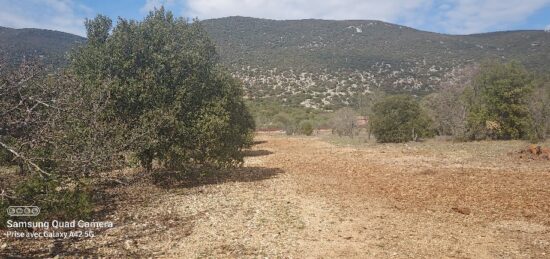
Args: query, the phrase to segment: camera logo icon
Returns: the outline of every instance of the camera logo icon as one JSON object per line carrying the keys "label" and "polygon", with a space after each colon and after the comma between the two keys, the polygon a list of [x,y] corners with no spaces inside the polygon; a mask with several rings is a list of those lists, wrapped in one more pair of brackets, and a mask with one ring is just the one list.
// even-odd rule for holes
{"label": "camera logo icon", "polygon": [[39,215],[40,211],[40,208],[36,206],[9,206],[7,210],[9,216],[15,217],[30,216],[35,216]]}

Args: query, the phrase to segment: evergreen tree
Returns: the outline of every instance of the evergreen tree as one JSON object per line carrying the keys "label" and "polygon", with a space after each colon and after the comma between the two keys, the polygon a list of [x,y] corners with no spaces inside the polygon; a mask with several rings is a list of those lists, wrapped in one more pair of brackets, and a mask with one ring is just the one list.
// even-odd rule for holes
{"label": "evergreen tree", "polygon": [[528,104],[528,100],[533,88],[533,76],[525,70],[523,66],[516,62],[504,64],[493,62],[487,62],[481,66],[481,70],[473,82],[473,89],[468,93],[469,97],[470,107],[468,117],[468,130],[471,138],[476,139],[489,137],[499,139],[517,139],[528,138],[532,132],[532,120]]}
{"label": "evergreen tree", "polygon": [[418,102],[413,97],[406,95],[396,95],[386,97],[374,105],[372,115],[369,122],[371,131],[379,142],[403,142],[416,140],[422,137],[428,137],[433,136],[433,131],[430,127],[431,121],[421,108]]}
{"label": "evergreen tree", "polygon": [[111,28],[112,21],[103,15],[87,21],[88,44],[72,53],[71,68],[81,81],[91,89],[107,89],[110,99],[107,110],[100,115],[106,120],[121,120],[129,131],[142,137],[133,144],[130,149],[136,154],[143,166],[150,169],[154,160],[170,168],[182,168],[190,164],[206,164],[222,166],[234,165],[242,161],[240,149],[250,144],[254,123],[243,101],[241,84],[225,72],[217,63],[218,59],[214,45],[210,40],[198,21],[189,21],[176,17],[162,8],[151,12],[143,21],[119,19],[115,27]]}

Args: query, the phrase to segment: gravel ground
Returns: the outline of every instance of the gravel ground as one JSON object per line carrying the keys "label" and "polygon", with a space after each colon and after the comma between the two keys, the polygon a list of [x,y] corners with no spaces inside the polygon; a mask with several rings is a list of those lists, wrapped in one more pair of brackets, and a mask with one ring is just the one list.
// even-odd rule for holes
{"label": "gravel ground", "polygon": [[40,257],[77,256],[179,258],[214,257],[331,258],[550,258],[550,162],[522,160],[514,153],[528,145],[522,141],[457,143],[438,141],[402,144],[345,146],[328,143],[325,137],[287,137],[281,134],[257,134],[258,144],[248,151],[245,167],[199,182],[176,180],[166,172],[161,180],[133,169],[115,173],[119,180],[105,188],[104,220],[112,220],[116,227],[97,233],[96,237],[56,241],[0,239],[0,255],[12,256],[23,255]]}

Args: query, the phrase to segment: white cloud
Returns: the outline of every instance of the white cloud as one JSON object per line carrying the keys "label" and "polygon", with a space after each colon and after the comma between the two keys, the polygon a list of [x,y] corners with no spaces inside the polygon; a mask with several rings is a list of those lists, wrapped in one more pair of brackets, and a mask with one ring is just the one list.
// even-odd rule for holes
{"label": "white cloud", "polygon": [[487,0],[483,1],[475,0],[456,0],[452,1],[447,1],[452,7],[438,15],[434,22],[444,29],[446,32],[463,34],[470,33],[484,32],[491,30],[503,30],[514,24],[525,20],[536,11],[550,4],[550,0]]}
{"label": "white cloud", "polygon": [[[327,0],[323,1],[315,0],[146,0],[142,7],[134,11],[144,14],[163,5],[172,10],[184,10],[180,13],[185,17],[205,19],[239,15],[262,18],[277,19],[305,19],[309,18],[346,20],[353,19],[373,19],[402,24],[417,28],[426,28],[440,32],[462,34],[509,29],[524,21],[532,14],[550,4],[550,0]],[[0,26],[20,28],[26,27],[43,28],[63,31],[81,35],[85,34],[83,23],[85,17],[90,17],[94,16],[94,11],[75,0],[0,0]]]}
{"label": "white cloud", "polygon": [[309,18],[332,19],[374,19],[392,22],[397,22],[416,27],[428,26],[443,32],[463,34],[505,29],[524,20],[536,11],[550,4],[550,0],[412,0],[328,0],[324,1],[312,0],[188,0],[184,12],[185,16],[204,19],[238,15],[274,19],[302,19]]}
{"label": "white cloud", "polygon": [[196,17],[204,19],[239,15],[275,19],[303,19],[308,18],[331,19],[375,19],[389,21],[395,20],[408,12],[412,12],[423,5],[429,4],[432,0],[387,0],[383,1],[373,0],[327,0],[323,1],[303,0],[192,0],[188,0],[186,8],[185,15],[191,17]]}
{"label": "white cloud", "polygon": [[157,9],[160,8],[162,6],[168,6],[173,5],[177,2],[174,0],[146,0],[146,2],[144,6],[140,9],[141,14],[145,14],[149,12],[154,10],[156,7]]}
{"label": "white cloud", "polygon": [[90,8],[71,0],[28,0],[24,1],[4,0],[0,0],[0,25],[15,28],[40,28],[63,31],[83,36],[85,36],[84,21],[85,17],[91,16],[94,12]]}

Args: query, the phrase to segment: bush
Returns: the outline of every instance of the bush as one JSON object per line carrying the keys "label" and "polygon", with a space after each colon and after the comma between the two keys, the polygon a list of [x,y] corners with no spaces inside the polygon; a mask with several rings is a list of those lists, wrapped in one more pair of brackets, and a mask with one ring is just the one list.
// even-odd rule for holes
{"label": "bush", "polygon": [[429,116],[433,122],[433,126],[439,135],[450,135],[456,140],[466,140],[466,121],[468,106],[464,93],[472,89],[472,82],[479,69],[477,65],[470,65],[454,72],[442,82],[437,92],[431,94],[426,96],[422,99],[422,106],[426,108]]}
{"label": "bush", "polygon": [[299,133],[299,123],[306,120],[312,122],[314,126],[325,128],[330,127],[329,120],[331,113],[323,110],[308,108],[301,106],[288,106],[281,103],[279,98],[263,98],[259,100],[247,100],[246,104],[251,112],[255,120],[257,129],[261,130],[280,129],[284,130],[288,135]]}
{"label": "bush", "polygon": [[121,153],[132,139],[127,137],[125,128],[120,127],[117,120],[104,120],[100,115],[104,110],[108,94],[102,89],[88,89],[85,84],[80,84],[69,74],[60,72],[54,75],[45,76],[45,71],[33,64],[24,63],[19,70],[2,75],[0,87],[0,108],[4,111],[4,116],[0,122],[0,153],[8,159],[9,164],[18,164],[22,170],[29,172],[20,179],[21,185],[10,184],[1,188],[9,194],[0,203],[0,224],[5,224],[7,219],[6,208],[13,205],[29,206],[34,205],[39,206],[42,210],[39,216],[23,220],[66,219],[86,219],[92,212],[92,204],[89,192],[81,182],[94,173],[111,170],[122,165],[124,160]]}
{"label": "bush", "polygon": [[76,183],[67,185],[62,183],[58,180],[51,178],[46,179],[36,176],[28,179],[17,186],[14,194],[15,198],[3,200],[0,204],[0,227],[5,227],[6,221],[10,218],[7,214],[7,208],[10,206],[30,206],[28,205],[38,206],[41,210],[40,214],[35,217],[18,217],[18,220],[24,221],[65,220],[63,221],[76,220],[86,220],[90,218],[93,210],[93,205],[90,193],[82,184]]}
{"label": "bush", "polygon": [[287,135],[291,135],[295,133],[295,126],[293,121],[288,114],[284,113],[285,112],[280,112],[273,117],[273,121],[277,126],[282,128],[285,132]]}
{"label": "bush", "polygon": [[334,113],[331,121],[333,132],[336,132],[340,136],[345,135],[343,136],[348,136],[353,137],[354,133],[354,130],[356,126],[356,119],[357,113],[353,109],[345,107],[340,109]]}
{"label": "bush", "polygon": [[537,142],[545,140],[548,133],[550,133],[550,83],[543,78],[540,78],[536,88],[531,95],[528,105],[533,122],[531,140],[533,142]]}
{"label": "bush", "polygon": [[46,76],[46,71],[32,63],[22,65],[20,69],[9,74],[5,74],[0,80],[4,81],[0,90],[0,108],[6,111],[0,125],[4,132],[0,136],[0,148],[4,154],[8,153],[23,170],[45,175],[53,174],[77,178],[100,171],[110,170],[121,164],[118,158],[124,146],[131,141],[125,128],[119,126],[118,119],[105,120],[99,115],[104,112],[108,94],[104,89],[90,89],[83,84],[79,84],[71,74],[62,73]]}
{"label": "bush", "polygon": [[433,131],[430,127],[430,120],[421,108],[419,104],[413,97],[404,95],[398,95],[394,96],[389,96],[376,103],[373,108],[373,113],[369,122],[370,129],[376,138],[378,142],[397,142],[416,141],[418,138],[434,136]]}
{"label": "bush", "polygon": [[311,136],[313,133],[313,123],[309,121],[303,121],[299,123],[300,133],[304,135]]}
{"label": "bush", "polygon": [[166,167],[182,169],[191,164],[207,164],[219,166],[230,166],[242,162],[241,149],[251,144],[254,122],[244,103],[241,83],[230,76],[217,64],[218,58],[213,44],[198,21],[189,22],[181,18],[174,18],[172,14],[161,9],[151,12],[142,22],[120,19],[115,27],[111,28],[112,21],[104,16],[99,16],[93,20],[86,20],[88,39],[87,44],[71,55],[71,70],[76,74],[78,79],[92,91],[106,90],[110,95],[106,108],[100,115],[104,121],[119,119],[124,128],[137,140],[127,145],[127,149],[135,153],[144,167],[151,170],[154,159]]}
{"label": "bush", "polygon": [[467,121],[468,133],[471,139],[481,139],[485,138],[504,139],[526,139],[532,136],[533,132],[533,128],[532,117],[530,113],[528,104],[530,95],[533,89],[533,81],[534,77],[525,70],[523,66],[515,62],[505,64],[501,64],[496,62],[489,62],[482,65],[479,73],[475,78],[473,84],[473,88],[468,94],[469,103],[470,103]]}
{"label": "bush", "polygon": [[21,167],[32,171],[16,189],[12,199],[2,202],[0,216],[5,220],[6,206],[35,204],[43,209],[42,217],[54,217],[59,219],[82,218],[91,213],[91,200],[82,182],[97,173],[120,168],[126,165],[125,156],[137,156],[143,166],[151,170],[153,159],[168,168],[182,169],[189,165],[235,166],[243,161],[241,149],[251,144],[254,123],[244,103],[241,83],[218,66],[215,48],[198,22],[189,23],[185,20],[173,18],[172,14],[161,9],[150,13],[143,22],[120,19],[116,27],[111,30],[111,20],[103,15],[85,22],[88,35],[87,43],[71,53],[71,63],[68,69],[52,75],[32,64],[24,64],[14,74],[3,74],[0,79],[0,108],[2,115],[0,122],[0,155],[4,163],[14,155]]}

